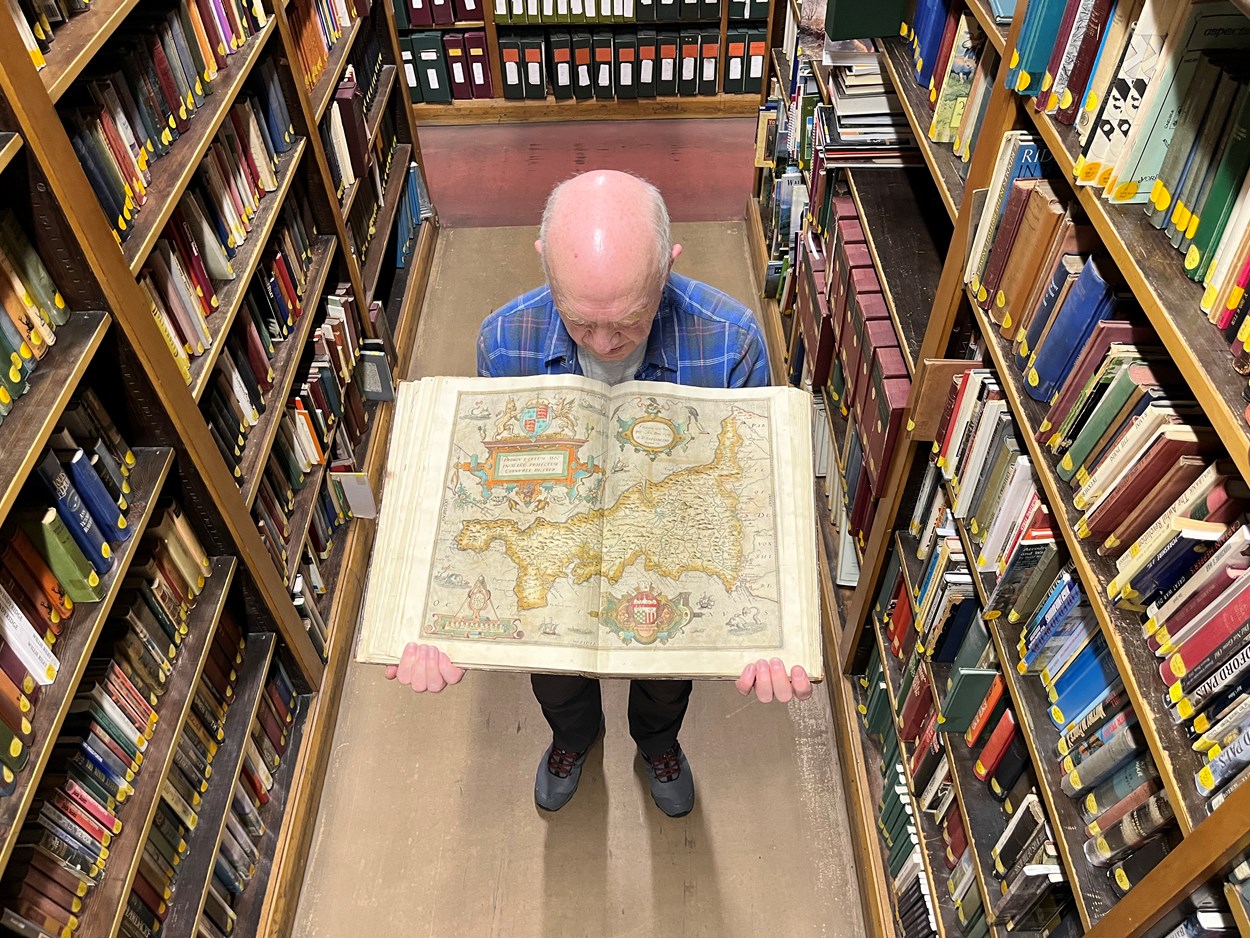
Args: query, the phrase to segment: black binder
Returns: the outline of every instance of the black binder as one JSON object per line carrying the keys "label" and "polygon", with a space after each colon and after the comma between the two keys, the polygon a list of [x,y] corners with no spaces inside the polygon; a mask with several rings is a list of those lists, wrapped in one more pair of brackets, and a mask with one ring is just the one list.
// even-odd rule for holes
{"label": "black binder", "polygon": [[700,35],[698,31],[692,30],[685,30],[680,35],[680,57],[677,87],[678,94],[684,96],[690,96],[699,94],[700,57]]}
{"label": "black binder", "polygon": [[544,56],[542,37],[536,36],[524,36],[520,42],[523,70],[522,78],[525,98],[539,100],[546,99],[546,79],[543,60]]}
{"label": "black binder", "polygon": [[503,95],[505,99],[519,100],[525,98],[525,91],[522,76],[522,67],[519,36],[511,35],[500,35],[498,41],[502,71],[502,81]]}
{"label": "black binder", "polygon": [[657,39],[658,44],[656,90],[657,96],[674,96],[678,94],[678,77],[680,70],[680,34],[674,31],[659,33]]}
{"label": "black binder", "polygon": [[590,33],[575,31],[571,34],[571,42],[573,54],[573,94],[576,99],[583,100],[593,97],[593,68],[592,41]]}
{"label": "black binder", "polygon": [[572,44],[570,34],[562,31],[551,31],[547,36],[548,69],[553,96],[558,100],[565,100],[573,98],[573,77]]}
{"label": "black binder", "polygon": [[703,95],[716,95],[718,91],[719,68],[720,62],[719,30],[713,30],[705,29],[700,32],[700,61],[698,94]]}
{"label": "black binder", "polygon": [[613,38],[611,33],[606,31],[595,31],[592,35],[592,48],[594,61],[592,73],[593,77],[594,95],[597,99],[613,99]]}
{"label": "black binder", "polygon": [[614,82],[617,99],[634,99],[638,97],[638,36],[632,32],[618,32],[614,38]]}
{"label": "black binder", "polygon": [[726,32],[726,47],[724,61],[724,94],[744,94],[745,85],[747,34],[745,30],[731,26]]}
{"label": "black binder", "polygon": [[658,71],[658,46],[656,33],[652,30],[643,30],[638,31],[638,80],[637,93],[639,98],[654,98],[656,94]]}

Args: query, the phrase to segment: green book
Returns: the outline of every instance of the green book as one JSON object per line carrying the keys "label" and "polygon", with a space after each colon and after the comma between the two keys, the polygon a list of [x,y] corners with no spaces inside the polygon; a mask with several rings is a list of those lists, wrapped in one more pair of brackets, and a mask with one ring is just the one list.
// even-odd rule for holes
{"label": "green book", "polygon": [[1250,96],[1242,99],[1241,106],[1228,132],[1228,140],[1205,201],[1195,213],[1196,225],[1192,219],[1189,227],[1194,228],[1193,240],[1186,253],[1184,265],[1187,277],[1200,283],[1205,277],[1235,204],[1250,164]]}
{"label": "green book", "polygon": [[990,643],[990,638],[985,625],[980,615],[974,615],[973,619],[969,626],[962,643],[952,663],[951,674],[955,674],[958,670],[972,670],[977,668]]}
{"label": "green book", "polygon": [[824,29],[830,40],[865,39],[898,35],[903,27],[906,4],[903,0],[879,0],[873,3],[865,3],[860,0],[827,0]]}
{"label": "green book", "polygon": [[1061,557],[1056,544],[1052,542],[1046,546],[1043,557],[1034,568],[1013,602],[1006,621],[1011,624],[1029,620],[1048,593],[1051,585],[1060,572]]}
{"label": "green book", "polygon": [[1098,403],[1092,410],[1057,466],[1057,474],[1065,481],[1071,481],[1106,431],[1126,412],[1132,409],[1146,392],[1146,377],[1140,369],[1134,370],[1134,365],[1146,366],[1144,362],[1126,362],[1118,369]]}
{"label": "green book", "polygon": [[964,668],[952,668],[948,692],[942,704],[941,715],[937,728],[940,733],[962,733],[966,732],[993,682],[1000,672],[996,669]]}
{"label": "green book", "polygon": [[43,557],[71,600],[75,602],[97,602],[103,598],[104,592],[99,576],[75,541],[54,507],[43,509],[25,509],[18,512],[18,524]]}

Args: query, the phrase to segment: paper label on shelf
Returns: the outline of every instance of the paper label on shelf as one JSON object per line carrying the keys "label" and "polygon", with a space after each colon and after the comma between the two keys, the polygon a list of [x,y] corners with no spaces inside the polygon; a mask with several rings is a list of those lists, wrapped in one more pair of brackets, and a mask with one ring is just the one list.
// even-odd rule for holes
{"label": "paper label on shelf", "polygon": [[738,58],[734,58],[729,61],[728,76],[729,80],[736,80],[741,77],[742,69],[742,61]]}
{"label": "paper label on shelf", "polygon": [[505,72],[505,83],[509,85],[517,85],[520,81],[518,63],[514,62],[504,62]]}
{"label": "paper label on shelf", "polygon": [[710,81],[715,80],[717,60],[714,58],[707,58],[703,60],[703,75],[702,77],[704,81]]}
{"label": "paper label on shelf", "polygon": [[654,69],[654,65],[653,60],[645,59],[640,63],[640,82],[647,83],[653,81]]}
{"label": "paper label on shelf", "polygon": [[589,66],[581,65],[578,68],[578,76],[577,80],[579,86],[585,86],[590,84]]}
{"label": "paper label on shelf", "polygon": [[542,81],[541,63],[535,62],[531,62],[527,64],[527,80],[533,84],[538,84]]}
{"label": "paper label on shelf", "polygon": [[472,67],[473,83],[476,84],[484,84],[485,82],[483,65],[480,63],[473,63]]}
{"label": "paper label on shelf", "polygon": [[556,65],[556,84],[562,86],[569,84],[570,80],[570,70],[569,63],[565,62],[561,62]]}
{"label": "paper label on shelf", "polygon": [[661,81],[670,81],[673,76],[674,61],[670,59],[666,59],[661,61]]}
{"label": "paper label on shelf", "polygon": [[696,76],[696,60],[692,57],[688,57],[683,60],[682,65],[682,71],[681,76],[682,80],[693,80]]}
{"label": "paper label on shelf", "polygon": [[457,61],[451,62],[452,68],[452,82],[459,83],[465,80],[463,64]]}
{"label": "paper label on shelf", "polygon": [[632,71],[632,63],[628,62],[622,62],[620,66],[620,78],[619,83],[622,85],[631,85],[633,80]]}
{"label": "paper label on shelf", "polygon": [[604,86],[610,85],[611,81],[611,68],[609,64],[605,63],[600,65],[597,84]]}
{"label": "paper label on shelf", "polygon": [[750,61],[748,73],[750,78],[760,78],[763,73],[763,56],[756,55],[750,57]]}

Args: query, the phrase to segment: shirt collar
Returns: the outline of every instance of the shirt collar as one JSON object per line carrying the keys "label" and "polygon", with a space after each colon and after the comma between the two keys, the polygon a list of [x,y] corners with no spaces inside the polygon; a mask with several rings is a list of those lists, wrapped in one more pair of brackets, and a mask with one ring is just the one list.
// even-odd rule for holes
{"label": "shirt collar", "polygon": [[[673,284],[671,274],[662,294],[657,314],[648,337],[647,347],[639,372],[644,374],[651,370],[676,374],[677,370],[677,346],[675,324],[675,308],[672,300]],[[564,363],[574,374],[581,374],[576,345],[559,316],[552,297],[550,333],[546,352],[545,365]]]}

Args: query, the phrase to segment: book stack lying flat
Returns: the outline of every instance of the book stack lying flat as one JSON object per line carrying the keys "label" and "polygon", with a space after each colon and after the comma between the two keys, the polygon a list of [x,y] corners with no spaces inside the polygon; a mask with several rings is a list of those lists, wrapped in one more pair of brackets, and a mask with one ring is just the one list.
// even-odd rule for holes
{"label": "book stack lying flat", "polygon": [[872,40],[826,40],[821,65],[828,68],[829,105],[816,105],[813,114],[813,148],[825,166],[903,165],[914,164],[919,156],[915,142],[896,90],[881,67],[879,54]]}

